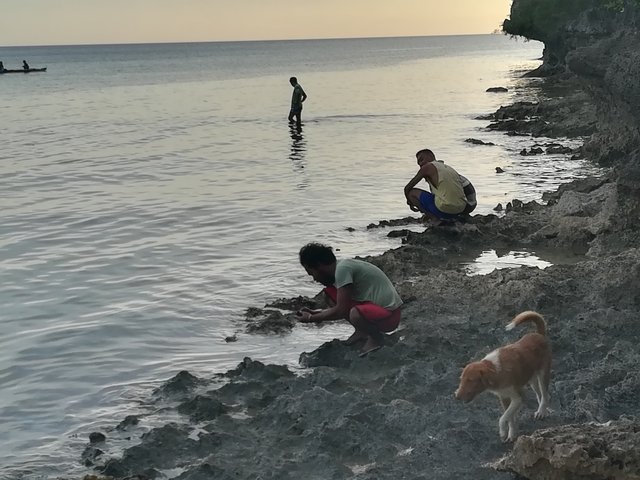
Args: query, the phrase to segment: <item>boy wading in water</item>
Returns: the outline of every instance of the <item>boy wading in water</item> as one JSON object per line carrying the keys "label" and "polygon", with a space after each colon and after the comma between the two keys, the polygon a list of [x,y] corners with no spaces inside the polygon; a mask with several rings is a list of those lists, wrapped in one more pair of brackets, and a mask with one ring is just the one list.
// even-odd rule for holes
{"label": "boy wading in water", "polygon": [[301,248],[299,255],[300,263],[314,280],[325,285],[324,291],[331,301],[332,306],[323,310],[302,309],[298,313],[299,321],[307,323],[317,323],[329,320],[347,319],[356,331],[343,343],[351,345],[364,340],[361,357],[380,348],[383,340],[383,332],[390,332],[396,329],[400,322],[402,301],[388,277],[376,266],[366,261],[351,259],[337,260],[331,247],[317,243],[310,243]]}
{"label": "boy wading in water", "polygon": [[289,81],[294,89],[292,94],[291,107],[288,119],[290,123],[293,123],[295,117],[295,122],[298,129],[301,129],[301,118],[302,106],[303,102],[307,99],[307,95],[303,89],[301,85],[299,85],[296,77],[291,77]]}

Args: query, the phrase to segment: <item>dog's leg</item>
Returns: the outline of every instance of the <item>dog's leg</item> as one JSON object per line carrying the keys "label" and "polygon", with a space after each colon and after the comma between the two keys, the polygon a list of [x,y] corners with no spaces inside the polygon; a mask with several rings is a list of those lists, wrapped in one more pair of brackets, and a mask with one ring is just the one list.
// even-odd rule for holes
{"label": "dog's leg", "polygon": [[539,400],[539,405],[537,410],[534,415],[534,418],[539,419],[545,418],[548,412],[549,396],[548,390],[550,374],[550,366],[548,363],[537,375],[538,386],[541,392]]}
{"label": "dog's leg", "polygon": [[503,409],[503,413],[499,420],[499,434],[502,441],[506,441],[508,434],[507,411],[511,403],[510,397],[498,395],[499,400]]}
{"label": "dog's leg", "polygon": [[522,403],[522,396],[515,390],[507,397],[500,397],[501,402],[506,408],[499,420],[499,429],[500,437],[503,442],[515,440],[517,436],[517,429],[515,423],[515,416],[520,408]]}
{"label": "dog's leg", "polygon": [[522,405],[522,391],[514,390],[509,400],[509,406],[501,417],[499,423],[500,434],[501,438],[504,442],[509,441],[515,441],[518,435],[516,421],[516,416]]}
{"label": "dog's leg", "polygon": [[539,385],[539,377],[540,373],[536,372],[533,377],[529,383],[529,384],[534,392],[535,393],[538,404],[542,403],[541,402],[541,391]]}

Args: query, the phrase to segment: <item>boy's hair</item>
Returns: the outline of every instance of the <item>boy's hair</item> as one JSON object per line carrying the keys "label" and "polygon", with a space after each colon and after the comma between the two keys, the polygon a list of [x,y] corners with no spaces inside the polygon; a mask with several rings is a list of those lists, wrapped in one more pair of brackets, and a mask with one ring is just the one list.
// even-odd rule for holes
{"label": "boy's hair", "polygon": [[320,265],[330,265],[336,262],[336,258],[331,247],[319,243],[313,242],[302,247],[299,253],[299,259],[302,266],[308,268],[315,268]]}
{"label": "boy's hair", "polygon": [[297,83],[297,78],[295,77],[290,77],[290,83]]}
{"label": "boy's hair", "polygon": [[425,154],[429,156],[434,159],[435,159],[435,154],[429,149],[422,149],[416,153],[416,158],[422,154]]}

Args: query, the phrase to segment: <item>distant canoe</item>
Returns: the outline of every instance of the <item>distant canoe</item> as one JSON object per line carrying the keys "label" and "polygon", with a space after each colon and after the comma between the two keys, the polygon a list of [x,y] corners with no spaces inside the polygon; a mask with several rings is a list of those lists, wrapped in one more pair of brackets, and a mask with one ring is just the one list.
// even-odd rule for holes
{"label": "distant canoe", "polygon": [[46,72],[47,68],[43,68],[31,68],[27,70],[23,69],[7,69],[0,71],[0,74],[11,73],[21,73],[42,72]]}

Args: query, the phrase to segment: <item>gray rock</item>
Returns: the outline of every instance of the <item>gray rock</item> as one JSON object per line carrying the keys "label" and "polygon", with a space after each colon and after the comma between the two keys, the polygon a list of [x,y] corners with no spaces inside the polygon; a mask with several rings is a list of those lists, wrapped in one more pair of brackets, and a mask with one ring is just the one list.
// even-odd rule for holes
{"label": "gray rock", "polygon": [[636,480],[640,479],[640,423],[632,420],[622,420],[603,423],[593,423],[566,425],[538,431],[530,436],[521,436],[515,443],[513,451],[492,466],[498,470],[511,472],[531,480],[588,480],[593,479]]}

